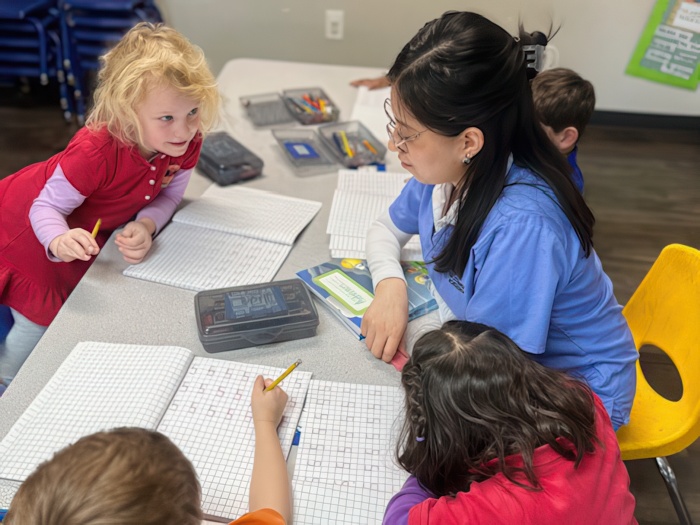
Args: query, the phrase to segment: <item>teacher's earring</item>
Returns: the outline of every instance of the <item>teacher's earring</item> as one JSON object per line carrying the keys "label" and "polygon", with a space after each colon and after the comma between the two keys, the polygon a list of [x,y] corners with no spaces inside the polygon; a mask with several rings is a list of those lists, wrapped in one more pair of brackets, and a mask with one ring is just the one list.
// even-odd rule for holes
{"label": "teacher's earring", "polygon": [[465,165],[469,165],[470,164],[472,159],[471,158],[468,154],[467,156],[462,159],[462,163]]}

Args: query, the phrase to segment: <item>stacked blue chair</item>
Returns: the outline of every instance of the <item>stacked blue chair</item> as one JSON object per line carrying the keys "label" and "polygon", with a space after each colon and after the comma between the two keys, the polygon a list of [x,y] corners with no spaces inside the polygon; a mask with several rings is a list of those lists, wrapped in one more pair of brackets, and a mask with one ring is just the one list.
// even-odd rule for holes
{"label": "stacked blue chair", "polygon": [[52,77],[58,81],[62,107],[66,120],[71,120],[74,108],[62,67],[63,56],[59,33],[59,20],[56,0],[3,0],[0,4],[0,78],[15,79],[23,77],[38,78],[42,85],[47,85]]}
{"label": "stacked blue chair", "polygon": [[75,86],[75,96],[79,123],[84,123],[85,100],[88,95],[87,73],[99,70],[99,57],[111,48],[132,27],[143,20],[154,23],[162,22],[162,17],[153,0],[59,0],[60,21],[64,60],[64,67],[69,83]]}

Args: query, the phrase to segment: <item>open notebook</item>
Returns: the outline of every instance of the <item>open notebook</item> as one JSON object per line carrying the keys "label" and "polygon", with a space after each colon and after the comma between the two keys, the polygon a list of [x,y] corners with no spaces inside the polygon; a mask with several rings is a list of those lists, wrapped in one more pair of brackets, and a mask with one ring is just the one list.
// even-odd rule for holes
{"label": "open notebook", "polygon": [[260,283],[271,281],[290,252],[296,238],[320,210],[321,203],[239,186],[220,187],[212,184],[200,198],[184,207],[174,215],[172,221],[156,239],[150,253],[142,263],[127,267],[123,273],[128,276],[197,291]]}
{"label": "open notebook", "polygon": [[[52,457],[53,453],[89,433],[124,426],[136,426],[161,431],[177,445],[193,463],[202,485],[202,507],[208,519],[231,520],[246,512],[254,452],[254,432],[250,410],[250,394],[255,376],[278,377],[284,369],[195,356],[187,349],[173,346],[150,346],[80,342],[0,443],[0,507],[7,508],[20,483],[42,462]],[[283,387],[290,397],[278,432],[285,457],[289,452],[298,423],[302,429],[296,464],[294,503],[295,524],[338,523],[380,523],[388,499],[399,490],[407,475],[393,464],[392,454],[402,401],[400,388],[310,380],[312,374],[298,369],[284,380]]]}
{"label": "open notebook", "polygon": [[[344,258],[365,259],[365,243],[367,231],[374,220],[384,213],[399,194],[411,175],[404,173],[380,172],[373,168],[361,168],[357,170],[339,170],[337,187],[334,194],[327,229],[330,239],[331,258]],[[401,250],[401,260],[424,261],[418,236],[416,234]]]}
{"label": "open notebook", "polygon": [[[250,393],[256,376],[278,377],[285,369],[194,356],[188,349],[171,346],[147,346],[85,342],[78,345],[0,443],[0,479],[21,482],[42,462],[51,458],[54,452],[93,432],[126,426],[134,426],[160,431],[169,437],[193,463],[202,485],[202,507],[207,516],[230,519],[244,514],[248,504],[248,489],[253,460],[254,432],[250,410]],[[298,369],[283,381],[289,399],[278,433],[286,456],[289,452],[312,374]],[[13,483],[0,483],[5,492],[12,491]]]}

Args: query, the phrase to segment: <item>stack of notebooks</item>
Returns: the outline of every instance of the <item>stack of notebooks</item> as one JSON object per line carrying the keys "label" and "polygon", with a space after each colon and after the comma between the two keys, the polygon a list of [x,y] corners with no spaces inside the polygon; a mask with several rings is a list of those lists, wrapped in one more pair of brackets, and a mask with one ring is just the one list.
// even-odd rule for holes
{"label": "stack of notebooks", "polygon": [[[250,409],[250,393],[256,376],[278,377],[283,369],[194,356],[188,349],[170,346],[148,346],[86,342],[78,345],[0,443],[0,507],[6,508],[19,486],[36,467],[60,449],[88,434],[117,427],[134,426],[160,431],[169,437],[193,463],[202,486],[202,507],[207,518],[219,521],[235,519],[247,511],[249,485],[254,455],[254,431]],[[294,477],[295,524],[334,523],[344,524],[380,523],[389,498],[399,490],[408,475],[393,463],[393,449],[398,430],[397,414],[402,413],[403,396],[399,387],[351,384],[311,380],[312,373],[297,369],[282,385],[290,397],[278,430],[284,454],[288,455],[297,426],[302,427]]]}
{"label": "stack of notebooks", "polygon": [[[357,170],[339,170],[337,188],[334,194],[327,229],[330,239],[331,258],[346,258],[365,259],[365,243],[367,231],[374,220],[383,214],[400,193],[406,182],[411,176],[405,173],[380,172],[373,168],[361,168]],[[401,260],[422,261],[423,257],[418,236],[414,236],[402,249]]]}
{"label": "stack of notebooks", "polygon": [[321,203],[238,186],[220,187],[212,184],[199,199],[187,205],[174,215],[172,221],[155,240],[149,255],[142,263],[127,267],[123,273],[127,276],[197,291],[268,282],[272,280],[291,250],[295,239],[321,209]]}

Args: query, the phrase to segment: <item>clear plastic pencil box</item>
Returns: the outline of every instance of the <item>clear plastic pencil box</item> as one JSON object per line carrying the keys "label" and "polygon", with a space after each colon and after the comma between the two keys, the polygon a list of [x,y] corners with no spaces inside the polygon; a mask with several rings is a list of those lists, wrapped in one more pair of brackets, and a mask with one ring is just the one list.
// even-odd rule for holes
{"label": "clear plastic pencil box", "polygon": [[321,88],[315,87],[310,88],[290,89],[282,91],[282,98],[289,111],[293,116],[297,120],[304,125],[325,123],[337,121],[339,117],[340,111],[336,105]]}
{"label": "clear plastic pencil box", "polygon": [[304,284],[299,279],[292,279],[266,283],[213,290],[201,291],[195,295],[195,310],[199,338],[205,350],[211,353],[220,352],[314,336],[319,322],[318,313]]}
{"label": "clear plastic pencil box", "polygon": [[318,128],[318,132],[325,145],[334,155],[338,161],[348,168],[356,168],[362,166],[383,163],[387,150],[386,146],[381,142],[359,121],[350,121],[323,125]]}
{"label": "clear plastic pencil box", "polygon": [[222,186],[249,179],[260,175],[264,164],[263,160],[225,132],[216,132],[210,134],[204,139],[197,167],[204,174],[215,182]]}

